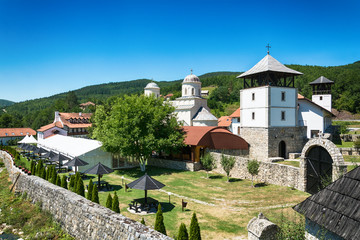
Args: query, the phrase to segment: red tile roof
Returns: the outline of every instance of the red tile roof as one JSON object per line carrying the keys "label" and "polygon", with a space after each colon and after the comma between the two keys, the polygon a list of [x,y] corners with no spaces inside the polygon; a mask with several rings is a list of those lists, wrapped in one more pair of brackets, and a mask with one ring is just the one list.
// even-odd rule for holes
{"label": "red tile roof", "polygon": [[36,131],[30,128],[0,128],[0,137],[20,137],[28,135],[36,135]]}
{"label": "red tile roof", "polygon": [[231,117],[227,116],[223,116],[219,118],[218,121],[218,126],[225,127],[229,127],[231,124]]}
{"label": "red tile roof", "polygon": [[[42,132],[54,127],[64,128],[63,124],[70,128],[87,128],[92,126],[92,123],[89,122],[92,115],[92,113],[59,113],[60,118],[62,122],[58,121],[41,127],[38,131]],[[85,123],[79,122],[81,123],[71,123],[71,120],[75,120],[86,121]]]}
{"label": "red tile roof", "polygon": [[238,136],[233,134],[228,130],[222,127],[213,127],[191,126],[185,126],[183,128],[186,134],[185,139],[185,145],[202,146],[207,147],[211,149],[237,149],[248,150],[249,144],[242,138]]}
{"label": "red tile roof", "polygon": [[81,102],[80,106],[85,107],[91,105],[95,106],[95,103],[88,101],[90,102],[82,103]]}
{"label": "red tile roof", "polygon": [[57,123],[53,123],[43,126],[39,129],[36,131],[42,132],[52,128],[55,127],[63,128],[63,124],[62,126],[61,122],[55,122]]}
{"label": "red tile roof", "polygon": [[234,111],[230,116],[232,118],[240,118],[240,107]]}

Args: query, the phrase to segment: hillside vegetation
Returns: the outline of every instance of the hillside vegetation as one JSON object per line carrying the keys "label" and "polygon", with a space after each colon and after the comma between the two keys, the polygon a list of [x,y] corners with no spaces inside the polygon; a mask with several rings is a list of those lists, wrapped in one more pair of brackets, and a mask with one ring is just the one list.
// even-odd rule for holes
{"label": "hillside vegetation", "polygon": [[16,102],[8,101],[10,100],[0,99],[0,108],[3,107],[9,106],[14,104]]}
{"label": "hillside vegetation", "polygon": [[[5,108],[8,113],[0,112],[0,127],[31,127],[36,130],[41,126],[50,123],[53,119],[54,111],[71,111],[75,112],[82,111],[78,106],[79,103],[90,101],[100,104],[114,97],[126,94],[142,94],[144,87],[152,80],[146,79],[141,79],[125,82],[114,82],[103,84],[89,86],[66,93],[62,93],[49,97],[30,100],[14,104]],[[302,76],[296,77],[295,84],[301,94],[311,99],[312,90],[309,83],[322,75],[335,82],[333,89],[333,107],[339,110],[344,110],[354,113],[360,113],[360,61],[350,64],[341,66],[325,67],[318,66],[286,65],[295,70],[302,72]],[[236,78],[241,72],[213,72],[199,76],[202,83],[202,87],[211,87],[211,92],[208,98],[208,104],[214,114],[218,117],[231,114],[239,105],[239,92],[243,87],[243,80]],[[170,93],[174,94],[173,98],[181,96],[181,84],[182,80],[176,80],[172,81],[166,81],[156,82],[161,89],[161,94],[164,95]],[[95,110],[90,108],[84,111],[90,112]]]}

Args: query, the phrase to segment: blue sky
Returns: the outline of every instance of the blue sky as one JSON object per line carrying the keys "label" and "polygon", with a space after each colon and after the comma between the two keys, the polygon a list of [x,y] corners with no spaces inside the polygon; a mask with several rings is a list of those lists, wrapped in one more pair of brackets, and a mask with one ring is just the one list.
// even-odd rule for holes
{"label": "blue sky", "polygon": [[40,0],[0,0],[0,99],[20,101],[43,97],[95,84],[147,78],[157,81],[182,79],[193,69],[196,75],[217,71],[246,71],[266,55],[266,43],[271,44],[270,54],[284,64],[300,64],[328,66],[349,64],[360,60],[360,4],[358,0],[330,1],[237,1],[233,0],[153,1],[120,0],[116,1]]}

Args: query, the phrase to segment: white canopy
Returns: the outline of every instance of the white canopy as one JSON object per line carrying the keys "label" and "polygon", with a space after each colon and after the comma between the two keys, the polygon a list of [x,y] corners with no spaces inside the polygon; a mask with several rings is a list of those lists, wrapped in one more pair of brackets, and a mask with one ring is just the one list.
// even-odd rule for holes
{"label": "white canopy", "polygon": [[26,135],[22,140],[17,143],[35,144],[37,143],[37,140],[31,135],[32,136]]}

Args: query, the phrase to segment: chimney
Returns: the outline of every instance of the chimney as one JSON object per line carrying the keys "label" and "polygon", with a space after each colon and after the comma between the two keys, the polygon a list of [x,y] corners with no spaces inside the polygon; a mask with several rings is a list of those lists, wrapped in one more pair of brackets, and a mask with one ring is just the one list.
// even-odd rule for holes
{"label": "chimney", "polygon": [[81,117],[82,116],[82,112],[79,112],[79,116]]}
{"label": "chimney", "polygon": [[55,111],[55,114],[54,123],[60,121],[60,118],[59,111]]}

